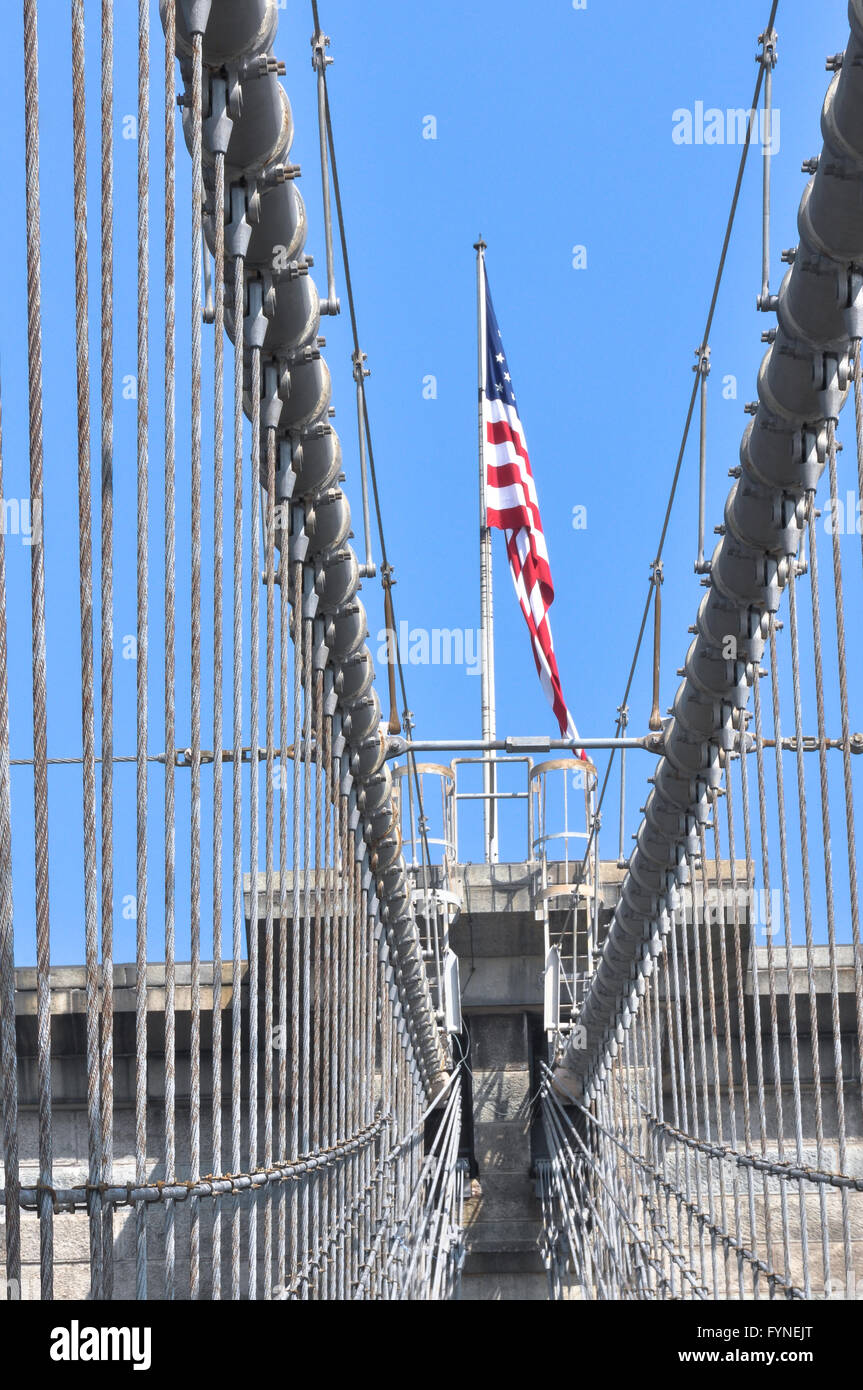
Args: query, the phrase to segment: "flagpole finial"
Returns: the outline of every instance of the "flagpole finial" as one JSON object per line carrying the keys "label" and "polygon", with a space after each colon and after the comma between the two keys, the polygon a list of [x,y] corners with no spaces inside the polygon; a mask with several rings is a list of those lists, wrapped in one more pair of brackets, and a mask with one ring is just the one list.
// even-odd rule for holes
{"label": "flagpole finial", "polygon": [[474,244],[474,249],[479,252],[483,252],[487,249],[487,245],[480,234],[478,242]]}

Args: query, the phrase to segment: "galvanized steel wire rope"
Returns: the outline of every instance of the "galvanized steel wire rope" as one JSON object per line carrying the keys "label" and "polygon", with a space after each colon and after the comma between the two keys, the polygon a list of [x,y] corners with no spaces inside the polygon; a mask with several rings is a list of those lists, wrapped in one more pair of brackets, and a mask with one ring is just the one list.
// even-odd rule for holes
{"label": "galvanized steel wire rope", "polygon": [[[59,1214],[87,1210],[92,1297],[116,1296],[116,1211],[132,1208],[135,1296],[392,1297],[404,1292],[400,1259],[392,1251],[409,1250],[410,1296],[440,1297],[452,1291],[462,1179],[455,1176],[460,1106],[446,1102],[437,1168],[426,1166],[419,1122],[445,1081],[446,1052],[431,997],[403,860],[361,603],[356,559],[346,543],[351,513],[338,486],[341,448],[329,422],[329,374],[316,342],[320,303],[304,260],[305,212],[289,161],[293,122],[272,54],[279,9],[273,1],[164,3],[164,754],[150,754],[151,30],[148,0],[138,0],[137,106],[136,939],[133,1105],[134,1167],[115,1177],[114,831],[120,821],[114,767],[114,5],[103,0],[101,46],[101,743],[96,755],[83,0],[72,0],[83,758],[48,758],[45,734],[44,546],[33,546],[34,761],[36,815],[40,1168],[36,1185],[21,1181],[17,1147],[13,899],[8,857],[4,861],[0,919],[6,1277],[20,1276],[19,1213],[39,1210],[42,1297],[51,1297],[53,1225]],[[48,763],[83,765],[88,1156],[85,1184],[56,1182],[52,1161],[48,870]],[[42,501],[37,3],[25,3],[29,367],[33,501]],[[155,1160],[148,952],[154,923],[148,820],[150,765],[164,763],[164,1138],[162,1164]],[[223,441],[227,421],[222,332],[233,339],[232,749],[223,752]],[[232,945],[223,994],[222,762],[233,761],[230,835]],[[203,768],[212,765],[212,967],[204,974],[203,947]],[[188,854],[191,964],[181,1007],[176,959],[177,858]],[[183,81],[179,104],[193,165],[189,214],[177,208],[175,53]],[[176,290],[190,267],[189,397],[178,386]],[[8,693],[0,686],[0,843],[7,844],[9,767]],[[205,609],[212,598],[212,755],[203,750]],[[206,590],[203,561],[205,463],[212,465],[212,590]],[[204,430],[204,320],[213,323],[213,433]],[[223,1016],[230,1009],[230,1150],[223,1154]],[[187,660],[178,655],[177,580],[188,569],[190,645]],[[188,1070],[188,1130],[178,1129],[179,1011]],[[177,838],[178,768],[189,771],[189,839]],[[186,723],[174,710],[181,679],[189,693],[190,749],[176,751],[176,729]],[[177,533],[177,484],[189,487],[189,559]],[[101,861],[97,856],[96,762],[101,762]],[[177,413],[189,431],[189,465],[178,455]],[[0,642],[5,642],[5,574],[0,553]],[[206,1009],[212,1064],[206,1079],[202,1067]],[[223,1230],[229,1233],[230,1280],[223,1279]],[[187,229],[190,258],[176,252],[177,229]],[[242,948],[248,861],[248,961]],[[289,871],[289,802],[293,798],[293,869]],[[277,270],[273,251],[290,242],[290,256]],[[263,694],[264,748],[258,746],[259,693]],[[259,911],[260,832],[263,832],[263,902]],[[154,1207],[163,1208],[163,1231],[154,1226]]]}
{"label": "galvanized steel wire rope", "polygon": [[[846,564],[840,538],[836,423],[850,385],[859,376],[862,228],[858,214],[863,96],[859,76],[863,10],[852,0],[849,50],[827,62],[834,75],[822,118],[824,153],[803,166],[812,176],[800,207],[800,245],[783,257],[792,265],[773,304],[779,320],[759,377],[759,401],[744,440],[686,663],[633,853],[577,1025],[542,1084],[541,1102],[550,1155],[541,1175],[547,1265],[553,1296],[608,1297],[848,1297],[863,1272],[854,1235],[863,1186],[855,1169],[863,1110],[863,980],[857,874],[852,678],[860,669],[845,618]],[[822,625],[816,490],[827,474],[835,638]],[[810,586],[811,669],[801,670],[801,583]],[[788,816],[785,756],[794,755],[798,816]],[[807,780],[816,776],[821,813],[819,830],[809,825]],[[811,851],[820,830],[824,879],[816,901]],[[794,737],[783,738],[782,695],[793,693]],[[817,738],[804,736],[804,676],[806,699],[817,707]],[[857,389],[857,480],[863,463],[863,413]],[[777,614],[787,588],[790,626],[786,643]],[[846,821],[842,849],[831,836],[836,814]],[[828,709],[842,736],[828,739]],[[841,751],[841,768],[828,766],[830,749]],[[745,860],[735,858],[742,823]],[[774,751],[773,787],[765,754]],[[804,757],[817,750],[817,769]]]}
{"label": "galvanized steel wire rope", "polygon": [[[289,163],[292,123],[271,51],[277,8],[270,0],[234,7],[165,3],[165,755],[149,753],[150,538],[149,8],[139,0],[136,601],[136,974],[133,1175],[118,1179],[113,1104],[113,318],[106,309],[112,294],[112,10],[103,0],[101,314],[101,758],[96,757],[82,2],[72,0],[85,972],[87,1181],[62,1184],[53,1169],[44,547],[31,554],[35,808],[38,1179],[20,1181],[11,863],[5,583],[0,547],[0,1062],[2,1063],[6,1276],[21,1277],[20,1217],[38,1220],[43,1297],[51,1297],[55,1222],[68,1211],[87,1212],[93,1297],[116,1293],[114,1212],[133,1209],[136,1296],[450,1297],[458,1288],[464,1171],[458,1161],[459,1077],[444,1086],[444,1057],[397,828],[318,338],[320,304],[304,259],[305,214]],[[550,1157],[538,1173],[546,1220],[544,1250],[556,1294],[575,1283],[585,1297],[820,1297],[855,1271],[854,1220],[862,1181],[852,1170],[862,1111],[863,966],[856,875],[854,665],[845,613],[849,577],[837,530],[833,529],[828,623],[823,624],[815,488],[825,470],[834,516],[841,497],[835,421],[852,380],[857,404],[857,481],[863,481],[863,393],[860,391],[861,230],[846,206],[834,207],[835,182],[859,190],[859,64],[837,74],[825,112],[826,151],[801,210],[801,247],[778,298],[779,336],[762,370],[762,401],[745,443],[687,673],[599,971],[589,985],[583,1019],[587,1044],[544,1077],[541,1101]],[[179,54],[186,139],[191,151],[189,469],[180,458],[181,485],[189,485],[189,755],[176,751],[175,48]],[[43,496],[36,0],[25,0],[31,496]],[[153,1132],[147,967],[155,896],[149,892],[148,776],[152,761],[164,761],[165,1138]],[[177,1129],[176,768],[189,771],[190,985],[183,1013],[188,1015],[189,1134]],[[226,430],[222,328],[233,340],[232,750],[222,754],[223,431]],[[203,750],[204,464],[213,468],[213,755]],[[204,439],[201,251],[214,256],[213,437]],[[221,866],[223,761],[231,760],[231,961],[223,974]],[[203,768],[212,764],[212,969],[203,964]],[[102,761],[101,961],[99,959],[96,761]],[[230,1098],[223,1094],[222,1013],[230,1007]],[[795,758],[798,817],[788,816],[785,753]],[[203,1063],[205,1028],[211,1028],[210,1135]],[[852,0],[852,54],[863,46],[863,7]],[[422,1142],[430,1102],[442,1100],[435,1140]],[[753,900],[762,879],[767,929],[761,946]],[[793,739],[783,736],[782,693],[793,692]],[[853,1020],[840,1008],[840,973],[851,982]],[[784,643],[776,614],[787,588],[790,628]],[[817,793],[808,785],[804,751],[817,752]],[[705,904],[712,889],[728,909],[708,923]],[[803,736],[814,684],[818,737]],[[795,935],[798,850],[804,941]],[[230,1160],[223,1153],[222,1104],[230,1106]],[[779,854],[771,862],[773,771]],[[364,391],[357,380],[361,420],[372,460]],[[327,136],[344,239],[328,104]],[[275,774],[279,776],[278,881],[275,849]],[[823,912],[814,898],[823,841]],[[812,616],[801,614],[801,584],[808,582]],[[801,642],[811,637],[812,670],[801,662]],[[248,863],[248,961],[243,958]],[[259,747],[261,666],[265,747]],[[820,807],[820,826],[809,825],[809,802]],[[759,694],[764,659],[771,696]],[[841,738],[828,738],[828,723],[841,724]]]}

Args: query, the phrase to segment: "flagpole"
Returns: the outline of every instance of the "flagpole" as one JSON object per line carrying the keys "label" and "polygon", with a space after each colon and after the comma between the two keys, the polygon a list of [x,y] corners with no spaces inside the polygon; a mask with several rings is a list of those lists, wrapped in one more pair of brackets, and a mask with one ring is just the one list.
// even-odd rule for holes
{"label": "flagpole", "polygon": [[[481,237],[474,247],[477,253],[478,382],[479,521],[481,630],[482,638],[482,733],[484,741],[493,742],[496,738],[496,721],[491,534],[487,522],[484,407],[486,388],[487,352],[485,261],[486,244]],[[483,768],[485,860],[490,864],[498,862],[497,804],[495,799],[496,779],[493,752]]]}

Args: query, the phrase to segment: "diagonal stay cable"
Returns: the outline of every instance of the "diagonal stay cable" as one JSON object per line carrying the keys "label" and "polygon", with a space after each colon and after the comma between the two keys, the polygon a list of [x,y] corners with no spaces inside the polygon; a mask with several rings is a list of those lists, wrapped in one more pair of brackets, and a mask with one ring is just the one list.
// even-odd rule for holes
{"label": "diagonal stay cable", "polygon": [[[623,697],[620,703],[621,708],[627,706],[642,646],[656,581],[656,564],[662,558],[700,387],[700,375],[696,373],[692,389],[657,549],[634,652]],[[715,278],[705,326],[701,341],[703,345],[709,342],[724,273],[751,144],[752,120],[748,121],[718,266]],[[617,750],[613,748],[608,761],[596,809],[596,816],[600,814]],[[760,64],[750,111],[757,111],[766,68]],[[593,819],[581,871],[586,867],[596,831],[596,818]],[[765,33],[773,29],[780,0],[773,0]],[[615,736],[620,737],[622,724],[618,717]]]}
{"label": "diagonal stay cable", "polygon": [[[324,105],[327,137],[345,280],[354,349],[354,361],[362,361],[346,231],[325,68],[323,72]],[[367,402],[363,383],[361,377],[359,382],[369,466],[381,555],[381,571],[384,588],[390,587],[390,603],[392,602],[391,587],[392,568],[388,559],[374,456],[374,451]],[[426,866],[430,872],[431,866],[421,785],[416,767],[415,757],[408,753],[420,817],[420,830]],[[393,617],[393,633],[392,648],[395,654],[404,711],[409,710],[397,625]],[[319,17],[317,0],[311,0],[316,35],[322,33]]]}

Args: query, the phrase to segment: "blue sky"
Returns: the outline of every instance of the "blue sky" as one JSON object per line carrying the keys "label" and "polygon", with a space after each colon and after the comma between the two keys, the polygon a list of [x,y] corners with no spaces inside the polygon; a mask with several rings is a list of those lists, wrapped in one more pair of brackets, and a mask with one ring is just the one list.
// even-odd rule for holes
{"label": "blue sky", "polygon": [[[414,629],[478,627],[475,242],[483,234],[496,307],[536,477],[556,589],[552,621],[564,691],[583,735],[611,734],[630,662],[680,437],[739,156],[737,146],[674,143],[672,114],[678,109],[748,107],[756,77],[757,38],[770,5],[727,0],[720,13],[688,4],[550,0],[539,11],[511,0],[430,7],[323,0],[320,19],[333,41],[330,93],[362,342],[372,372],[368,390],[398,618]],[[68,3],[46,0],[40,5],[50,754],[80,752],[71,189],[71,101]],[[117,6],[116,193],[117,752],[134,752],[134,662],[122,660],[121,640],[134,631],[135,405],[122,397],[123,378],[135,373],[135,139],[124,139],[124,118],[136,110],[134,5]],[[711,343],[708,540],[721,514],[769,324],[754,308],[760,284],[761,154],[752,150]],[[820,150],[819,113],[828,81],[822,58],[846,45],[844,0],[790,1],[780,6],[775,101],[781,115],[779,151],[774,161],[773,289],[780,281],[780,250],[795,244],[802,160]],[[3,386],[5,496],[27,496],[23,118],[20,5],[0,11],[0,41],[10,60],[0,166],[8,206],[0,231],[5,278],[0,334]],[[161,726],[161,355],[161,27],[153,4],[153,297],[151,749],[158,752]],[[494,539],[498,728],[500,735],[557,732],[541,691],[498,534]],[[698,439],[692,435],[665,555],[662,706],[671,703],[701,590],[694,572]],[[277,43],[297,124],[293,158],[301,164],[319,284],[324,263],[309,6],[288,4]],[[50,774],[55,963],[83,958],[79,770]],[[463,667],[406,667],[418,738],[478,736],[481,682]],[[29,756],[29,551],[8,538],[13,757]],[[32,775],[20,770],[13,781],[18,955],[32,959]],[[188,533],[187,434],[189,263],[187,213],[179,225],[178,554]],[[347,317],[325,324],[350,500],[360,516]],[[134,892],[134,769],[117,770],[117,960],[133,957],[134,922],[121,917],[122,898]],[[93,362],[98,362],[98,4],[87,4]],[[151,784],[153,952],[160,954],[161,771]],[[645,732],[650,705],[650,659],[646,648],[631,699],[633,731]],[[645,754],[630,760],[629,828],[634,830],[650,767]],[[186,661],[178,684],[178,744],[188,743]],[[366,585],[373,649],[382,621],[378,587]],[[616,793],[610,800],[602,853],[616,858]],[[188,587],[178,581],[179,650],[188,639]],[[190,161],[179,143],[178,198],[188,210]],[[178,774],[178,859],[182,858],[189,806]],[[518,858],[523,828],[511,824],[502,847]],[[859,540],[844,539],[849,566],[859,558]],[[737,399],[723,399],[722,381],[737,378]],[[586,508],[587,529],[572,528],[576,507]],[[575,247],[586,248],[586,268],[572,268]],[[98,390],[94,380],[94,445],[98,443]],[[183,953],[184,907],[178,913],[178,947]],[[205,329],[205,372],[213,348]]]}

